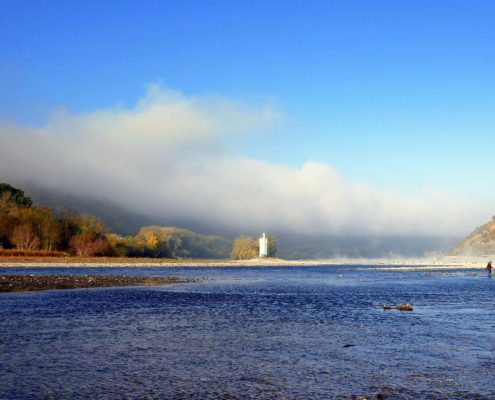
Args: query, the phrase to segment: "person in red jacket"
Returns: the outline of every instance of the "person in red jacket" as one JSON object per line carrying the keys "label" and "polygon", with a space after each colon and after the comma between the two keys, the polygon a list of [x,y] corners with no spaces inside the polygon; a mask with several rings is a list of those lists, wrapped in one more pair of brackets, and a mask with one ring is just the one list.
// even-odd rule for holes
{"label": "person in red jacket", "polygon": [[488,277],[491,278],[492,274],[492,261],[489,261],[486,267],[488,273]]}

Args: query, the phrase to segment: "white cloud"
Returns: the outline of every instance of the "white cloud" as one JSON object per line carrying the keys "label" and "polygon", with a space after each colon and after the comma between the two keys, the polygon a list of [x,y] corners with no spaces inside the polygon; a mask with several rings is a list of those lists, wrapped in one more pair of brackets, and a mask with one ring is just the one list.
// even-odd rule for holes
{"label": "white cloud", "polygon": [[77,195],[98,197],[114,201],[132,210],[162,217],[195,219],[204,223],[241,230],[281,230],[306,233],[417,234],[463,234],[479,220],[481,214],[473,215],[473,207],[443,193],[424,193],[416,198],[392,191],[380,191],[365,184],[350,182],[329,165],[309,161],[299,169],[233,154],[223,145],[222,138],[226,135],[253,131],[276,122],[279,118],[277,111],[269,105],[258,107],[216,97],[188,97],[153,85],[133,109],[116,108],[76,115],[61,111],[56,113],[43,128],[0,125],[0,179],[15,182],[32,181],[52,189],[62,189]]}

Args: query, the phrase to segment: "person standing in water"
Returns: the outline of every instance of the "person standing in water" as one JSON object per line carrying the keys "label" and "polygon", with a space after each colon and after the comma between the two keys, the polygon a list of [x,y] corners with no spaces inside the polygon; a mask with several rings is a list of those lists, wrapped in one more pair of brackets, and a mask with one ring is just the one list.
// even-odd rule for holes
{"label": "person standing in water", "polygon": [[488,273],[488,277],[491,278],[492,274],[492,261],[489,261],[486,267]]}

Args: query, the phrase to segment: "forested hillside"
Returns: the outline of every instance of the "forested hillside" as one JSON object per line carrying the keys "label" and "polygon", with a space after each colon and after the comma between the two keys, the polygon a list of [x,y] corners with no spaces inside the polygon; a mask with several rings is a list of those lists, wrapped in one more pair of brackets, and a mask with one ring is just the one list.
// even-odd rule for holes
{"label": "forested hillside", "polygon": [[42,207],[34,205],[32,199],[21,190],[6,183],[0,183],[0,248],[5,253],[27,254],[34,252],[49,254],[63,254],[81,256],[159,257],[176,258],[229,258],[232,242],[228,239],[218,236],[201,235],[185,229],[153,226],[142,228],[136,236],[123,236],[113,233],[103,220],[92,215],[73,212],[67,209],[56,210],[47,206]]}

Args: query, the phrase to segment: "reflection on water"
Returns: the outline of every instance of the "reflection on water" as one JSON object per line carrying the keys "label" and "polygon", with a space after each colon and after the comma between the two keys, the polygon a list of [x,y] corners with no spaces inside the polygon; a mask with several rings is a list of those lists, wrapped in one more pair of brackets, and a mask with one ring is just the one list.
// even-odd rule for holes
{"label": "reflection on water", "polygon": [[[350,398],[359,396],[408,399],[495,398],[493,375],[495,368],[495,281],[472,271],[457,271],[448,274],[413,271],[377,271],[334,266],[313,268],[184,268],[116,269],[112,268],[19,270],[1,269],[0,273],[40,273],[166,275],[204,278],[200,283],[158,287],[120,288],[4,294],[0,295],[0,398],[110,398],[212,398]],[[415,312],[383,311],[382,304],[412,303]]]}

